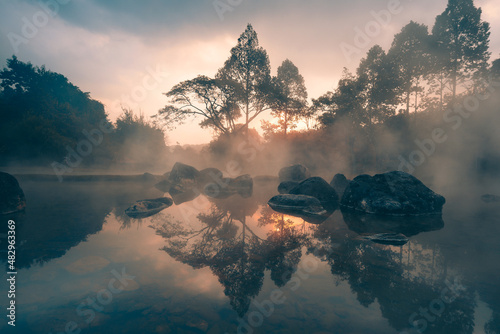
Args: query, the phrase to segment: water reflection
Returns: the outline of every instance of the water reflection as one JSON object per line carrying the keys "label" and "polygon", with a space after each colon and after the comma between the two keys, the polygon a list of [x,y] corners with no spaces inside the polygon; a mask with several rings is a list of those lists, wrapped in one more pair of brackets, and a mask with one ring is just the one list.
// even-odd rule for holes
{"label": "water reflection", "polygon": [[[386,319],[394,333],[406,331],[412,334],[411,324],[427,333],[470,333],[484,329],[487,334],[499,333],[500,323],[500,273],[499,256],[500,210],[481,203],[476,206],[462,207],[458,199],[450,199],[448,211],[444,212],[445,226],[441,217],[424,220],[387,220],[371,217],[355,216],[337,210],[320,225],[310,224],[301,218],[274,212],[265,204],[276,190],[276,186],[256,186],[252,197],[246,198],[237,195],[224,199],[204,199],[203,205],[195,205],[191,201],[169,208],[148,219],[130,219],[123,211],[136,200],[162,196],[157,190],[131,185],[115,185],[39,183],[24,183],[29,205],[25,215],[16,217],[21,243],[18,255],[18,266],[26,269],[25,277],[30,277],[28,269],[38,262],[56,267],[54,259],[68,257],[68,250],[86,245],[82,241],[91,239],[89,247],[99,249],[93,256],[107,257],[114,250],[106,242],[124,237],[117,232],[109,233],[104,244],[96,244],[97,238],[88,236],[99,234],[106,220],[118,221],[122,230],[137,233],[137,242],[127,239],[128,254],[137,254],[156,234],[161,237],[152,244],[149,252],[155,252],[155,261],[144,261],[129,255],[123,262],[137,263],[136,272],[147,272],[138,293],[127,297],[141,311],[127,316],[142,323],[156,323],[160,329],[165,319],[185,323],[193,306],[183,298],[193,283],[182,285],[185,290],[172,297],[177,286],[159,285],[170,273],[157,270],[167,258],[178,264],[177,268],[191,268],[182,277],[203,276],[200,280],[206,281],[213,277],[210,287],[223,299],[211,319],[201,311],[197,313],[198,332],[218,328],[231,332],[238,326],[237,316],[245,318],[252,312],[252,301],[266,298],[268,289],[281,288],[287,292],[305,257],[314,257],[326,271],[311,272],[311,277],[321,277],[321,286],[306,282],[294,295],[301,295],[296,299],[289,297],[286,304],[264,323],[262,331],[285,330],[289,332],[298,331],[288,314],[309,309],[328,309],[330,301],[320,297],[339,294],[343,287],[361,309],[345,307],[335,325],[322,323],[314,327],[319,331],[348,332],[359,318],[375,309],[380,311],[376,320]],[[410,236],[410,242],[402,247],[379,245],[362,238],[363,233],[398,232]],[[99,325],[101,329],[113,325],[117,332],[128,332],[115,319],[122,319],[128,311],[122,308],[119,315],[109,312]],[[57,306],[73,314],[77,304],[85,295]],[[187,219],[177,212],[187,205],[196,212],[195,219]],[[321,317],[307,313],[308,321],[320,322]],[[57,279],[72,281],[72,277],[56,272]],[[185,309],[173,309],[184,299]],[[372,332],[391,332],[377,326]],[[148,316],[161,308],[161,316]],[[452,302],[446,303],[443,297],[455,297]],[[62,295],[76,288],[69,285]],[[167,303],[171,305],[167,310],[160,306]],[[228,319],[224,326],[220,325],[221,319]],[[82,282],[77,289],[87,289]],[[76,256],[71,262],[80,263]],[[41,301],[36,307],[45,308]]]}
{"label": "water reflection", "polygon": [[[218,201],[205,213],[200,213],[197,217],[199,223],[197,228],[186,228],[182,221],[177,221],[171,216],[157,216],[153,221],[152,227],[165,239],[166,244],[163,248],[171,257],[196,269],[209,267],[224,288],[224,293],[229,298],[231,306],[241,317],[248,311],[252,299],[258,295],[263,285],[265,269],[270,270],[272,279],[280,288],[289,280],[296,269],[302,254],[301,247],[308,239],[293,226],[293,222],[284,219],[283,215],[275,213],[268,208],[263,209],[259,222],[260,226],[272,225],[271,231],[267,235],[265,239],[258,236],[246,223],[246,217],[254,214],[254,207],[241,205],[242,201],[231,210],[227,209],[227,201],[224,206]],[[256,204],[251,202],[242,202],[247,203]]]}
{"label": "water reflection", "polygon": [[[107,216],[115,209],[126,225],[132,222],[124,218],[122,213],[129,203],[157,192],[134,183],[126,184],[104,184],[92,183],[86,184],[50,182],[24,182],[20,181],[26,195],[28,205],[25,212],[9,216],[9,219],[15,220],[18,238],[17,243],[23,246],[17,248],[16,257],[16,264],[18,268],[28,268],[33,265],[46,263],[52,260],[63,256],[70,249],[85,241],[89,235],[95,234],[100,231]],[[6,233],[7,224],[1,224],[2,233]],[[1,262],[6,259],[2,257]]]}

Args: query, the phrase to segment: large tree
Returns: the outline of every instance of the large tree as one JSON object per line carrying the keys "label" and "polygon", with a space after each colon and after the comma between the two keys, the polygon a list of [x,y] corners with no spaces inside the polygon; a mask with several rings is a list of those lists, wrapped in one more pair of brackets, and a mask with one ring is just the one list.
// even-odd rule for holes
{"label": "large tree", "polygon": [[[83,92],[63,75],[48,70],[44,67],[37,67],[28,62],[23,62],[14,56],[7,60],[7,65],[0,73],[0,160],[27,160],[43,163],[62,159],[68,152],[67,147],[74,148],[85,137],[82,131],[90,131],[94,129],[99,129],[101,125],[110,126],[104,107],[100,102],[91,98],[89,93]],[[105,160],[110,156],[104,145],[99,145],[85,161],[89,163],[94,162],[101,156]]]}
{"label": "large tree", "polygon": [[415,92],[415,103],[414,107],[416,112],[418,107],[418,93],[423,89],[420,85],[422,79],[429,69],[430,60],[429,37],[427,26],[412,21],[403,28],[400,33],[396,34],[388,54],[390,58],[394,61],[397,66],[402,89],[403,99],[406,105],[406,114],[409,114],[412,93]]}
{"label": "large tree", "polygon": [[313,99],[313,108],[320,114],[319,119],[320,123],[324,126],[328,126],[340,121],[347,121],[355,127],[367,124],[366,113],[363,107],[363,102],[361,93],[362,87],[356,77],[345,68],[344,68],[342,76],[335,91],[326,93],[317,99]]}
{"label": "large tree", "polygon": [[165,95],[170,98],[170,104],[159,111],[157,116],[167,127],[172,127],[176,124],[182,124],[187,117],[201,117],[202,119],[200,126],[214,130],[216,134],[229,134],[237,132],[237,127],[235,122],[241,115],[240,109],[237,103],[237,98],[241,93],[241,86],[237,83],[228,79],[214,79],[204,76],[199,76],[191,80],[187,80],[180,83],[175,86],[168,92]]}
{"label": "large tree", "polygon": [[258,37],[252,26],[248,24],[247,28],[239,37],[237,45],[230,50],[231,56],[226,61],[224,65],[218,72],[216,77],[219,79],[234,82],[240,85],[241,89],[237,97],[236,101],[245,118],[245,128],[248,136],[248,126],[253,120],[265,110],[269,108],[268,96],[271,80],[269,59],[267,53],[259,44]]}
{"label": "large tree", "polygon": [[396,66],[390,60],[383,49],[379,45],[375,45],[368,52],[365,58],[362,59],[357,70],[357,74],[365,109],[368,122],[370,126],[377,121],[381,121],[394,114],[394,106],[398,104],[398,91],[399,83]]}
{"label": "large tree", "polygon": [[287,131],[295,126],[295,123],[299,117],[304,115],[307,110],[307,90],[305,86],[304,79],[295,65],[290,60],[286,59],[278,69],[277,76],[273,78],[274,95],[272,101],[272,113],[274,117],[278,118],[278,123],[283,132],[285,137],[287,136]]}
{"label": "large tree", "polygon": [[489,48],[490,24],[481,20],[482,9],[474,7],[473,0],[449,0],[447,7],[443,13],[437,16],[432,32],[434,39],[437,44],[437,51],[439,56],[444,60],[443,65],[443,70],[450,79],[453,100],[457,95],[457,87],[459,83],[472,78],[472,79],[485,73],[488,65],[487,65],[490,55]]}

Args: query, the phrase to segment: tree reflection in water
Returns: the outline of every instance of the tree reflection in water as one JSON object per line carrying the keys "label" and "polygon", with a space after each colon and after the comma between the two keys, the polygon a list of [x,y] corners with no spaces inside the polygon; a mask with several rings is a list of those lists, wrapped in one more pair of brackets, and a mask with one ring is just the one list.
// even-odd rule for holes
{"label": "tree reflection in water", "polygon": [[292,225],[291,221],[284,220],[282,214],[277,214],[267,208],[263,209],[259,225],[273,225],[272,231],[267,234],[267,239],[260,238],[246,223],[245,215],[239,210],[231,212],[214,204],[207,213],[200,213],[197,217],[199,224],[198,228],[186,228],[182,222],[175,220],[172,216],[158,215],[151,221],[157,234],[165,238],[166,244],[162,249],[175,259],[197,269],[208,266],[223,286],[225,295],[229,297],[230,303],[239,316],[243,316],[248,310],[252,299],[258,295],[263,285],[265,269],[270,270],[272,279],[279,288],[286,284],[296,270],[302,254],[302,247],[308,239],[305,235]]}
{"label": "tree reflection in water", "polygon": [[[425,323],[425,333],[472,333],[474,327],[475,289],[459,290],[453,302],[444,304],[444,309],[431,312],[431,302],[439,299],[443,290],[450,287],[456,274],[448,266],[445,254],[435,244],[429,245],[413,241],[402,247],[377,245],[360,237],[359,233],[364,233],[364,227],[358,224],[353,231],[352,220],[346,224],[340,211],[336,212],[320,225],[309,224],[299,218],[287,216],[276,212],[266,206],[262,207],[258,221],[259,230],[266,229],[266,235],[247,224],[246,219],[256,213],[261,203],[247,202],[237,198],[232,202],[216,200],[208,211],[197,216],[197,228],[190,228],[170,216],[160,215],[154,217],[152,228],[167,241],[163,250],[175,259],[196,268],[208,267],[221,283],[233,309],[242,317],[249,309],[252,299],[258,295],[263,285],[265,270],[270,271],[271,278],[277,287],[284,287],[297,270],[305,248],[308,254],[312,253],[331,268],[332,275],[339,281],[347,282],[360,304],[367,307],[378,301],[383,316],[395,330],[411,332],[411,319],[422,329]],[[424,224],[421,231],[412,224],[412,236],[424,231],[442,228],[442,220],[438,219],[431,229]]]}

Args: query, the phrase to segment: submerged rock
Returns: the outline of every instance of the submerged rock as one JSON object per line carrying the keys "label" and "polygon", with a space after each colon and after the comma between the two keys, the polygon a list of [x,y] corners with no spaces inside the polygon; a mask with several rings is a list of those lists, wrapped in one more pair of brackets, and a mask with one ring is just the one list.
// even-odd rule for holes
{"label": "submerged rock", "polygon": [[379,244],[401,246],[407,243],[409,240],[406,236],[400,233],[380,233],[382,234],[378,234],[369,236],[365,236],[364,238],[372,241]]}
{"label": "submerged rock", "polygon": [[281,182],[278,187],[278,192],[281,194],[289,194],[292,189],[299,185],[299,182],[293,181],[284,181],[286,182]]}
{"label": "submerged rock", "polygon": [[325,215],[327,212],[323,207],[317,198],[310,196],[302,195],[298,195],[287,194],[283,195],[278,195],[273,197],[268,201],[268,205],[274,210],[278,212],[294,214],[295,213],[301,214],[316,215]]}
{"label": "submerged rock", "polygon": [[335,190],[323,179],[319,177],[312,177],[303,181],[291,190],[289,193],[295,195],[304,195],[311,196],[317,198],[325,209],[333,211],[338,208],[339,200],[338,196]]}
{"label": "submerged rock", "polygon": [[444,197],[435,193],[415,177],[407,173],[400,171],[395,171],[372,176],[366,175],[361,175],[355,178],[351,181],[346,189],[342,198],[341,205],[345,208],[372,214],[393,215],[409,215],[440,214],[445,201]]}
{"label": "submerged rock", "polygon": [[334,188],[340,198],[342,198],[344,192],[347,186],[349,185],[350,181],[342,174],[336,174],[330,183],[330,186]]}
{"label": "submerged rock", "polygon": [[279,172],[279,178],[280,182],[290,181],[294,181],[299,182],[304,180],[310,177],[311,175],[308,169],[304,166],[300,164],[282,168]]}
{"label": "submerged rock", "polygon": [[3,215],[19,212],[25,209],[26,205],[26,201],[25,196],[23,191],[20,187],[18,182],[16,178],[8,173],[0,172],[0,214]]}
{"label": "submerged rock", "polygon": [[498,196],[490,194],[485,194],[481,196],[481,200],[486,203],[500,202],[500,196]]}
{"label": "submerged rock", "polygon": [[146,218],[158,213],[163,210],[171,206],[173,203],[172,199],[164,197],[163,198],[142,200],[138,201],[130,207],[124,211],[129,216],[133,218]]}

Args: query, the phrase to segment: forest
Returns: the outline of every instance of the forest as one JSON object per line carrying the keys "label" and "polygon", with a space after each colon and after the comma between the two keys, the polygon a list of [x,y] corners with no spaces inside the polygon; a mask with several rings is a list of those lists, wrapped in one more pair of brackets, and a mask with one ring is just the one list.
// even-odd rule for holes
{"label": "forest", "polygon": [[[290,59],[284,60],[273,76],[268,53],[259,43],[258,34],[249,23],[220,69],[211,77],[201,75],[179,83],[165,93],[169,103],[150,119],[138,112],[125,108],[115,122],[111,121],[104,105],[70,82],[65,76],[20,60],[15,55],[7,60],[7,65],[0,73],[0,161],[5,165],[14,163],[55,168],[116,168],[145,171],[162,170],[180,160],[196,165],[212,165],[226,169],[228,163],[236,161],[243,169],[257,170],[264,174],[275,172],[272,168],[291,163],[302,163],[317,173],[334,169],[349,175],[398,169],[412,173],[417,170],[423,174],[437,164],[464,173],[479,171],[484,175],[495,172],[500,165],[500,156],[494,149],[497,142],[494,125],[498,118],[497,100],[500,87],[500,59],[492,60],[490,49],[490,25],[481,18],[483,12],[470,0],[449,0],[447,7],[436,19],[433,28],[411,21],[396,34],[389,49],[385,50],[379,45],[372,46],[354,71],[345,68],[334,90],[309,100],[305,81],[299,70]],[[168,131],[191,118],[198,119],[200,127],[207,129],[207,145],[199,149],[168,144],[176,138],[168,138]],[[262,165],[262,159],[272,161],[274,167]]]}

